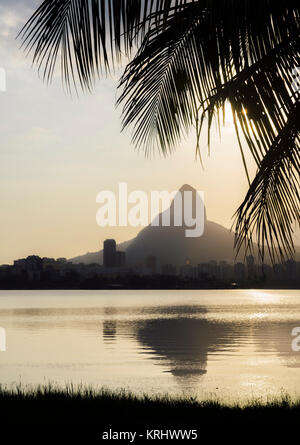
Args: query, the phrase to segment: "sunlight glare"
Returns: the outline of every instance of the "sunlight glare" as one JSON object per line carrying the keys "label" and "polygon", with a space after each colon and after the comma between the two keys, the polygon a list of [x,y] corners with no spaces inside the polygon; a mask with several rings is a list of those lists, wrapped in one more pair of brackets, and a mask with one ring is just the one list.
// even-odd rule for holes
{"label": "sunlight glare", "polygon": [[280,300],[280,296],[279,294],[277,295],[274,293],[269,293],[256,290],[254,291],[249,292],[249,294],[253,299],[254,301],[264,303],[264,302],[273,303],[277,302]]}
{"label": "sunlight glare", "polygon": [[234,120],[230,103],[228,101],[225,105],[225,126],[228,127],[234,127]]}

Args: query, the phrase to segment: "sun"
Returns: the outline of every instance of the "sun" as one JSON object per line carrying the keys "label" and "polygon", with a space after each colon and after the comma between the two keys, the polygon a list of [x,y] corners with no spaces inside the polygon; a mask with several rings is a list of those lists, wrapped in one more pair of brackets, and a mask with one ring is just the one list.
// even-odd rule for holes
{"label": "sun", "polygon": [[[224,121],[225,127],[230,128],[234,128],[234,119],[232,111],[231,104],[228,102],[226,102],[225,107],[225,119]],[[242,111],[242,113],[246,118],[247,114],[247,109],[243,108]],[[237,124],[239,127],[238,117],[237,115]]]}
{"label": "sun", "polygon": [[232,105],[228,102],[226,102],[225,107],[225,118],[224,122],[226,127],[234,127],[234,120],[232,111],[231,106]]}

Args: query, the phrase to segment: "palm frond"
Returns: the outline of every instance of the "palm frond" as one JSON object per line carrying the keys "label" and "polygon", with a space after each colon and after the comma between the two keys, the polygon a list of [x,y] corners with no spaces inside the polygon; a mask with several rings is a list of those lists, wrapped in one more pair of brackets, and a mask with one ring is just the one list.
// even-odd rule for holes
{"label": "palm frond", "polygon": [[21,30],[20,35],[25,49],[33,53],[33,61],[43,73],[44,80],[50,82],[58,60],[60,59],[61,73],[66,85],[70,88],[72,83],[76,88],[76,81],[79,80],[82,90],[91,89],[94,83],[95,77],[107,72],[110,67],[114,67],[115,63],[120,61],[122,55],[129,56],[131,52],[140,42],[157,14],[166,16],[169,10],[179,8],[188,0],[176,0],[175,6],[173,0],[45,0]]}
{"label": "palm frond", "polygon": [[179,12],[175,10],[167,19],[163,17],[157,21],[155,28],[149,30],[135,58],[127,67],[120,83],[124,93],[119,98],[118,103],[126,102],[123,109],[123,129],[135,121],[136,123],[132,141],[138,146],[142,146],[147,153],[158,147],[165,154],[175,148],[185,130],[192,126],[196,113],[196,107],[204,98],[202,89],[197,82],[200,60],[194,60],[197,53],[197,42],[196,38],[201,26],[206,19],[205,12],[194,16],[195,9],[193,4]]}
{"label": "palm frond", "polygon": [[[249,205],[249,221],[244,213],[239,214],[237,229],[237,249],[241,248],[242,239],[250,247],[248,236],[251,240],[255,226],[260,251],[263,257],[266,241],[271,258],[275,259],[275,244],[279,249],[280,255],[292,255],[292,226],[296,216],[297,189],[290,176],[284,174],[291,164],[295,172],[299,168],[299,157],[294,154],[299,148],[294,128],[292,138],[284,136],[292,121],[299,126],[299,120],[294,120],[295,106],[299,100],[299,93],[293,90],[293,69],[299,65],[299,11],[295,2],[286,1],[279,5],[269,2],[227,1],[209,2],[200,1],[186,5],[179,11],[169,15],[162,25],[148,31],[139,52],[127,68],[120,83],[124,89],[119,101],[124,101],[123,127],[134,123],[133,141],[148,150],[156,146],[164,153],[175,148],[184,132],[198,119],[202,123],[207,116],[209,135],[215,118],[221,132],[220,110],[224,117],[226,100],[230,102],[237,134],[246,171],[246,166],[240,132],[243,136],[259,169],[257,178],[263,181],[266,195],[264,208],[260,210],[260,218],[256,217],[255,208]],[[271,174],[277,176],[273,190],[270,185],[266,187]],[[274,163],[274,170],[269,171],[264,167],[271,159]],[[280,169],[276,161],[276,154],[282,162]],[[291,180],[289,193],[285,190]],[[250,190],[257,184],[257,179]]]}
{"label": "palm frond", "polygon": [[[191,119],[182,119],[190,114],[195,118],[195,109],[206,112],[205,100],[212,104],[211,98],[215,92],[232,86],[232,95],[244,89],[244,107],[253,120],[256,116],[265,116],[266,132],[272,131],[274,125],[279,129],[278,123],[289,106],[291,101],[292,67],[296,67],[299,60],[299,12],[294,1],[283,2],[281,7],[268,1],[202,1],[188,3],[179,10],[171,11],[166,19],[157,20],[155,27],[147,32],[138,54],[128,66],[121,80],[121,85],[124,89],[118,103],[125,101],[124,112],[124,127],[134,124],[133,142],[147,146],[155,143],[164,152],[168,146],[179,142],[179,115],[185,131],[191,124]],[[247,84],[249,75],[256,91],[255,96],[251,96],[250,88]],[[209,122],[220,104],[214,100]],[[243,120],[236,100],[232,104],[238,113],[237,118]],[[158,106],[153,106],[153,101],[161,103],[161,115]],[[268,115],[270,106],[274,108],[268,119]],[[150,126],[147,118],[152,114]],[[260,93],[264,93],[263,103]],[[275,92],[272,97],[271,89]],[[266,133],[265,138],[269,141]]]}
{"label": "palm frond", "polygon": [[299,220],[299,199],[297,173],[299,169],[299,92],[294,89],[293,69],[299,67],[300,53],[299,26],[300,21],[299,2],[295,0],[283,0],[279,2],[272,0],[45,0],[21,31],[24,47],[33,52],[33,60],[43,72],[43,77],[50,82],[59,57],[63,79],[69,89],[79,81],[83,90],[91,89],[96,77],[109,71],[124,56],[133,57],[120,80],[122,91],[118,102],[123,104],[123,128],[133,125],[133,142],[150,154],[157,147],[164,155],[175,149],[182,137],[192,126],[196,125],[198,141],[203,129],[203,122],[207,117],[209,146],[212,123],[215,119],[221,132],[226,100],[231,104],[236,132],[244,161],[243,136],[258,167],[258,172],[237,215],[237,249],[245,241],[249,247],[255,232],[263,256],[266,242],[273,260],[278,247],[279,255],[290,255],[292,251],[292,221]]}
{"label": "palm frond", "polygon": [[298,103],[291,112],[288,121],[283,129],[278,135],[272,146],[262,160],[257,173],[242,204],[236,214],[236,222],[235,227],[237,248],[245,247],[245,254],[253,246],[253,238],[258,241],[260,255],[263,261],[265,254],[265,245],[273,262],[294,256],[294,247],[292,235],[292,226],[294,222],[300,223],[299,190],[299,169],[300,153],[299,149],[300,135],[299,123],[300,119],[300,104]]}

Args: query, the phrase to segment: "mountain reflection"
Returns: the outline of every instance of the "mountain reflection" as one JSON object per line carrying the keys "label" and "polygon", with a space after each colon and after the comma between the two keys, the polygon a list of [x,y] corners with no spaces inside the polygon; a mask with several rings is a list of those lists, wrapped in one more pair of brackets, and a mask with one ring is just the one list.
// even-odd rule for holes
{"label": "mountain reflection", "polygon": [[103,341],[111,341],[116,337],[118,327],[118,335],[124,335],[135,339],[142,346],[140,354],[145,354],[145,350],[151,353],[151,357],[157,365],[162,366],[174,376],[179,385],[185,388],[195,388],[202,376],[207,373],[208,353],[218,354],[233,348],[235,343],[239,343],[241,337],[247,337],[248,330],[246,325],[212,321],[206,318],[207,308],[200,306],[165,306],[163,307],[146,307],[140,312],[150,318],[145,318],[128,321],[122,321],[116,322],[108,318],[103,323]]}
{"label": "mountain reflection", "polygon": [[180,317],[167,319],[162,318],[146,321],[136,328],[136,337],[140,344],[145,347],[150,348],[155,356],[160,358],[164,364],[180,384],[185,387],[197,384],[200,377],[207,372],[207,361],[209,353],[220,351],[227,349],[238,339],[239,335],[237,327],[232,324],[217,323],[201,318]]}

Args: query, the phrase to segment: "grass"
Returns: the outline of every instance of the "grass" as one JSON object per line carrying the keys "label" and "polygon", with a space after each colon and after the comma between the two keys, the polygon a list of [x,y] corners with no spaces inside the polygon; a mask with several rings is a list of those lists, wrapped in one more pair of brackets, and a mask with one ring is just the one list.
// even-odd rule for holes
{"label": "grass", "polygon": [[[105,389],[97,390],[92,388],[69,385],[62,389],[53,385],[33,387],[18,386],[11,388],[0,386],[1,431],[8,433],[10,437],[21,434],[22,439],[38,439],[38,443],[44,443],[42,438],[54,436],[56,444],[59,437],[63,443],[72,443],[80,438],[81,443],[99,443],[103,432],[111,429],[115,431],[134,431],[143,432],[148,429],[197,429],[201,438],[207,433],[215,439],[223,439],[227,436],[240,438],[240,434],[246,434],[248,438],[260,431],[260,435],[267,434],[269,439],[273,433],[276,438],[282,433],[286,439],[288,432],[298,434],[300,415],[300,399],[294,401],[287,395],[265,401],[254,400],[242,405],[238,404],[227,405],[217,400],[198,401],[194,398],[175,398],[166,396],[137,396],[125,390],[114,392]],[[141,443],[145,440],[140,438],[135,441]]]}

